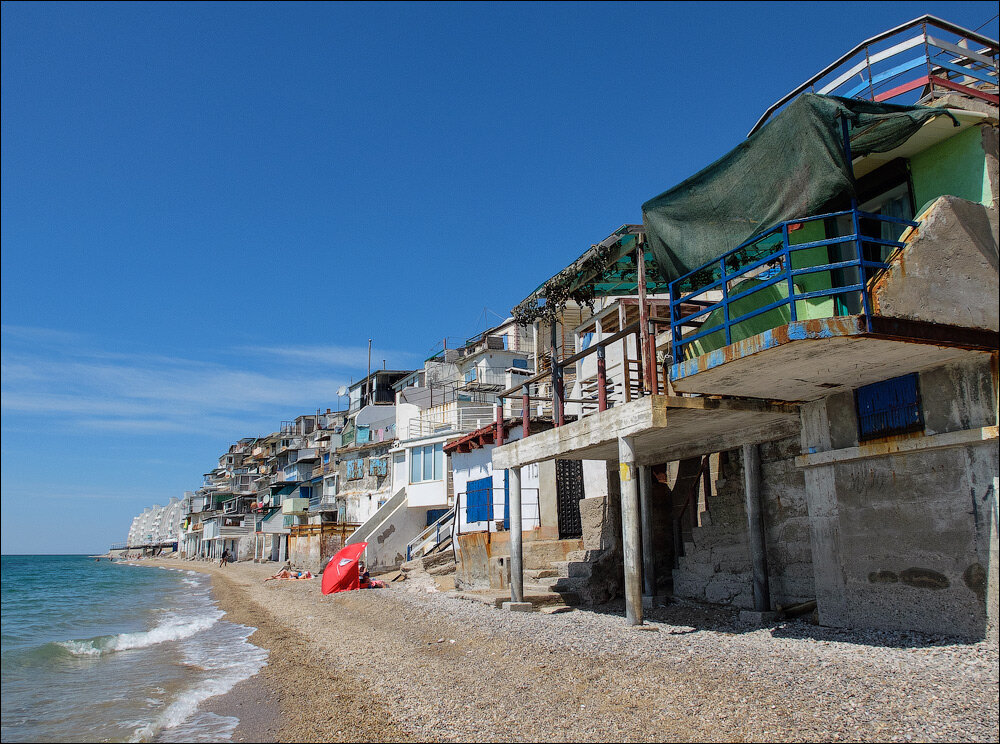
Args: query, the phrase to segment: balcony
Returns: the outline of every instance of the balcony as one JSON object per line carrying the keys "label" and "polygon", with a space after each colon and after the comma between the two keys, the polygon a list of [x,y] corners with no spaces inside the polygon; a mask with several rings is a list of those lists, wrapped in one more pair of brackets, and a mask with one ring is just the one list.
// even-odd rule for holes
{"label": "balcony", "polygon": [[[958,229],[951,228],[947,253],[933,229],[918,228],[918,223],[854,209],[785,222],[670,283],[673,360],[670,377],[674,390],[684,393],[716,394],[788,401],[808,401],[908,372],[953,361],[970,352],[996,348],[996,332],[966,327],[946,298],[936,313],[923,313],[915,305],[934,301],[929,297],[892,301],[905,293],[908,265],[912,274],[918,265],[943,268],[942,255],[948,255],[951,268],[976,259],[973,239],[961,248]],[[955,206],[944,196],[922,215],[932,220]],[[986,278],[996,296],[996,272]],[[705,302],[713,293],[722,299]]]}
{"label": "balcony", "polygon": [[282,514],[287,515],[298,515],[306,513],[309,507],[309,498],[290,498],[284,500],[281,505]]}
{"label": "balcony", "polygon": [[456,402],[442,407],[423,411],[420,417],[410,420],[407,427],[408,438],[412,439],[450,432],[470,432],[480,428],[495,420],[496,413],[494,406],[459,406]]}
{"label": "balcony", "polygon": [[465,374],[460,387],[466,390],[501,390],[513,384],[511,377],[506,371],[494,369],[474,367]]}

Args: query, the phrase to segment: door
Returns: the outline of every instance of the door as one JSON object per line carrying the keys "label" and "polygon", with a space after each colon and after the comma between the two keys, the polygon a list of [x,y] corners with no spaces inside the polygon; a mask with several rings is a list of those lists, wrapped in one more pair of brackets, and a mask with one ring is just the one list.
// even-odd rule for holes
{"label": "door", "polygon": [[581,461],[556,460],[556,486],[557,512],[559,539],[573,539],[582,537],[582,526],[579,507],[579,502],[584,496],[584,485]]}
{"label": "door", "polygon": [[468,481],[466,487],[466,524],[492,521],[493,517],[493,480],[491,475],[480,479]]}

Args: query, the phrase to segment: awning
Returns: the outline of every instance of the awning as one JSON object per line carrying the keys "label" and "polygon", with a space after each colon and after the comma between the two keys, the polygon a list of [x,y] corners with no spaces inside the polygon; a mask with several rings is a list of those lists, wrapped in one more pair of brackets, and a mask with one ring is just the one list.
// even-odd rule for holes
{"label": "awning", "polygon": [[[638,292],[637,238],[644,232],[641,225],[624,225],[606,239],[594,245],[567,267],[543,283],[513,309],[512,315],[519,324],[525,325],[540,317],[553,318],[562,310],[569,300],[582,304],[592,304],[595,297],[633,295]],[[660,276],[652,254],[647,248],[644,252],[647,293],[652,294],[667,293],[668,285]]]}
{"label": "awning", "polygon": [[904,106],[813,94],[803,94],[763,127],[724,156],[670,190],[644,203],[642,209],[647,242],[661,277],[669,282],[710,262],[754,236],[782,222],[827,211],[855,196],[855,176],[844,145],[843,121],[849,122],[850,160],[891,150],[903,143],[932,118],[946,115],[958,126],[958,120],[945,109],[921,106]]}
{"label": "awning", "polygon": [[285,496],[291,494],[299,486],[296,484],[292,485],[283,485],[280,489],[276,491],[272,491],[271,496]]}

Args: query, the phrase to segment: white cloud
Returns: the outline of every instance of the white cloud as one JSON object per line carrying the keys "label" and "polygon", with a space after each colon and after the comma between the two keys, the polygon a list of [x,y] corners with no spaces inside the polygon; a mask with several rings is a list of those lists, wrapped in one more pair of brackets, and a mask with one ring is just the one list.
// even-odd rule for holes
{"label": "white cloud", "polygon": [[[222,355],[233,362],[224,363],[141,353],[132,354],[87,348],[84,337],[75,337],[75,343],[48,343],[63,334],[22,327],[3,327],[1,404],[6,426],[24,424],[19,419],[28,416],[66,428],[144,432],[181,432],[216,433],[222,436],[242,436],[274,430],[281,420],[336,404],[336,391],[348,378],[334,369],[328,377],[313,364],[292,365],[246,359],[235,352]],[[301,347],[282,350],[285,356],[313,362],[324,354],[333,367],[356,369],[358,350],[335,347]]]}
{"label": "white cloud", "polygon": [[[366,370],[369,360],[368,346],[306,345],[296,346],[245,346],[238,349],[250,354],[280,358],[290,362],[328,365],[335,368],[344,368]],[[380,368],[384,360],[388,367],[403,366],[416,362],[419,358],[418,354],[408,351],[382,349],[376,345],[372,347],[370,360],[373,369]]]}

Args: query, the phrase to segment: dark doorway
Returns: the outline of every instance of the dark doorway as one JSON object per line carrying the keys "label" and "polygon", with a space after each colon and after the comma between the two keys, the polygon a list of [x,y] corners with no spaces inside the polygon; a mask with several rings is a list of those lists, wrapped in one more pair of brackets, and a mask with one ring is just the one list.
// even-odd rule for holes
{"label": "dark doorway", "polygon": [[582,465],[582,461],[566,460],[556,460],[556,495],[559,539],[573,539],[582,537],[582,528],[579,505],[580,500],[584,498],[584,485]]}

